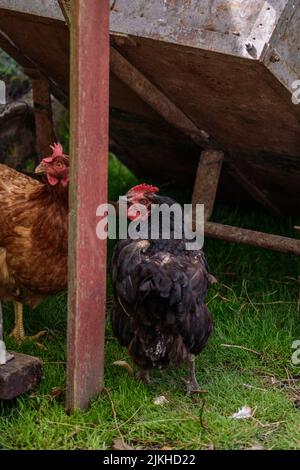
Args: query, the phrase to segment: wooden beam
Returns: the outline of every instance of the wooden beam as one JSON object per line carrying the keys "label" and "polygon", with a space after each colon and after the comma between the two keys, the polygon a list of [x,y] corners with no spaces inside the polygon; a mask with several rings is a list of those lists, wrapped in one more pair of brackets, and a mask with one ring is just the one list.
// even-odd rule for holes
{"label": "wooden beam", "polygon": [[0,47],[23,67],[34,67],[34,63],[22,54],[18,48],[14,43],[11,38],[7,36],[4,32],[0,30]]}
{"label": "wooden beam", "polygon": [[215,145],[205,131],[200,129],[161,91],[152,83],[137,69],[113,47],[110,48],[110,62],[111,71],[133,91],[144,101],[149,105],[170,124],[192,139],[197,144],[206,148]]}
{"label": "wooden beam", "polygon": [[[25,69],[23,70],[31,71],[35,71],[39,70],[38,65],[26,56],[21,52],[19,47],[13,42],[11,38],[7,36],[4,32],[0,31],[0,47],[5,51]],[[65,106],[68,102],[68,99],[66,95],[50,77],[47,77],[49,81],[51,87],[51,91]],[[45,78],[46,75],[41,71]],[[1,15],[1,8],[0,13]]]}
{"label": "wooden beam", "polygon": [[207,222],[205,225],[205,236],[211,237],[217,239],[235,243],[249,245],[261,248],[265,248],[284,253],[290,253],[296,255],[300,255],[300,240],[290,238],[242,228],[211,222]]}
{"label": "wooden beam", "polygon": [[69,28],[70,28],[71,22],[71,0],[58,0],[59,5],[66,22]]}
{"label": "wooden beam", "polygon": [[195,182],[192,200],[193,207],[197,204],[204,204],[204,215],[205,221],[204,232],[205,236],[229,242],[232,242],[269,249],[280,252],[300,255],[300,240],[290,238],[227,225],[217,223],[209,221],[213,211],[223,157],[223,152],[215,150],[204,150],[201,154]]}
{"label": "wooden beam", "polygon": [[192,201],[193,205],[198,204],[204,204],[204,208],[205,220],[209,220],[212,214],[214,206],[218,185],[224,155],[222,151],[212,150],[206,150],[201,153],[194,186]]}
{"label": "wooden beam", "polygon": [[103,386],[104,341],[106,281],[106,241],[96,239],[96,210],[99,204],[107,202],[108,132],[109,56],[109,0],[104,0],[72,1],[71,42],[71,150],[70,199],[69,250],[69,295],[67,357],[67,409],[86,408],[91,398],[100,392]]}
{"label": "wooden beam", "polygon": [[24,72],[32,78],[32,87],[36,135],[36,149],[39,156],[41,158],[49,154],[50,150],[48,146],[56,140],[53,124],[50,83],[47,78],[42,75],[38,70],[25,68]]}

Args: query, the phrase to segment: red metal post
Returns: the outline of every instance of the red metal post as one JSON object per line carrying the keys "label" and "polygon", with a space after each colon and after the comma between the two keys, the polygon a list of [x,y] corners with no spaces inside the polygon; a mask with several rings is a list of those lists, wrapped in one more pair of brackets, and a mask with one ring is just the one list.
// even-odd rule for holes
{"label": "red metal post", "polygon": [[98,205],[107,201],[108,132],[109,54],[109,0],[74,0],[72,4],[71,35],[71,150],[69,251],[69,293],[67,371],[67,410],[87,407],[91,398],[101,391],[103,385],[104,333],[106,283],[106,242],[96,238],[96,209]]}

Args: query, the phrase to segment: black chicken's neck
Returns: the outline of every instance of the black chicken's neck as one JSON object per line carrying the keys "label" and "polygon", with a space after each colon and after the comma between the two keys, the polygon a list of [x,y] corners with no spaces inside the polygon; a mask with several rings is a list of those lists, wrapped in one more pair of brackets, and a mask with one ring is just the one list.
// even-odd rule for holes
{"label": "black chicken's neck", "polygon": [[[158,239],[163,239],[166,235],[166,234],[170,233],[170,239],[177,238],[175,234],[182,234],[184,227],[184,222],[183,213],[181,208],[179,204],[174,200],[168,197],[164,196],[159,196],[155,195],[152,200],[151,213],[149,217],[146,221],[141,223],[141,229],[147,230],[149,240],[152,239],[154,233],[158,234]],[[164,216],[162,210],[162,205],[168,206],[170,209],[170,211],[166,210]],[[172,208],[173,205],[177,205],[177,210]]]}

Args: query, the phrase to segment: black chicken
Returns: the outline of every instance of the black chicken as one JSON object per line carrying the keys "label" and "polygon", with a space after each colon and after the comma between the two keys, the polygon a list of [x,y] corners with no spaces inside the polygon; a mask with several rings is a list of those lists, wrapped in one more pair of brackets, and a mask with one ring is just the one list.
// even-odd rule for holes
{"label": "black chicken", "polygon": [[[212,331],[212,321],[210,313],[204,301],[208,287],[216,279],[209,273],[209,268],[202,250],[189,251],[185,248],[186,239],[162,239],[161,234],[159,239],[120,240],[115,247],[112,260],[111,270],[115,299],[112,315],[112,323],[113,331],[121,344],[127,347],[131,356],[140,369],[138,375],[145,383],[149,383],[149,369],[170,366],[178,366],[184,361],[189,364],[189,376],[187,382],[188,391],[191,392],[199,389],[195,374],[195,357],[203,350]],[[158,188],[144,184],[132,188],[127,194],[127,217],[132,220],[138,218],[132,208],[135,203],[146,205],[150,228],[152,204],[166,204],[170,206],[176,203],[172,199],[156,195]],[[171,238],[174,233],[174,219],[171,228]]]}

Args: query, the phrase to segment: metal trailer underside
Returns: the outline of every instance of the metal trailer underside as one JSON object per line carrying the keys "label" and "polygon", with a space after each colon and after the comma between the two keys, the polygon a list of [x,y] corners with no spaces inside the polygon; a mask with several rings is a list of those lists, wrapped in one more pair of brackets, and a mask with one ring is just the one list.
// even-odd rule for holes
{"label": "metal trailer underside", "polygon": [[[116,54],[111,60],[110,103],[110,131],[111,147],[126,164],[139,176],[158,182],[173,181],[179,185],[192,188],[198,163],[200,150],[207,145],[201,141],[201,130],[205,131],[216,146],[226,153],[220,181],[218,195],[238,202],[253,198],[274,213],[300,213],[300,107],[291,102],[292,83],[300,77],[300,13],[299,0],[222,0],[154,0],[150,2],[143,0],[111,0],[111,45]],[[69,31],[58,1],[29,1],[0,0],[0,46],[27,68],[38,68],[51,82],[54,93],[60,97],[69,93]],[[164,111],[166,105],[164,99],[169,100],[182,114],[171,121]],[[155,88],[148,98],[143,94],[149,83]],[[185,116],[196,131],[193,136],[186,127]],[[127,61],[125,67],[119,65],[120,54]],[[135,75],[135,70],[142,75],[142,83]]]}

